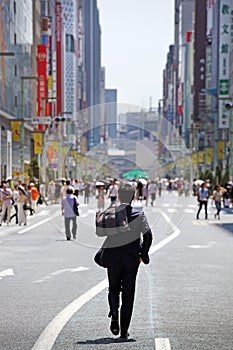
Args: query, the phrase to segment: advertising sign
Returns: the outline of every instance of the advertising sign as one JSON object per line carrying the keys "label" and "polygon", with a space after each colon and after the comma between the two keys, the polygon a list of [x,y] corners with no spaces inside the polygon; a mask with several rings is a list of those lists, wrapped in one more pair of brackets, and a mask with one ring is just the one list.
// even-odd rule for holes
{"label": "advertising sign", "polygon": [[43,109],[43,105],[46,101],[45,99],[47,95],[47,49],[46,45],[38,45],[37,48],[37,72],[38,78],[39,78],[37,87],[38,91],[37,97],[38,101],[38,106],[37,115],[40,116],[44,113]]}
{"label": "advertising sign", "polygon": [[220,0],[219,24],[219,98],[223,97],[225,98],[229,97],[229,79],[230,73],[229,75],[230,69],[229,70],[230,62],[230,50],[231,28],[231,0]]}
{"label": "advertising sign", "polygon": [[60,1],[56,1],[55,10],[55,27],[56,47],[56,81],[57,101],[57,114],[59,114],[59,112],[62,112],[62,6]]}

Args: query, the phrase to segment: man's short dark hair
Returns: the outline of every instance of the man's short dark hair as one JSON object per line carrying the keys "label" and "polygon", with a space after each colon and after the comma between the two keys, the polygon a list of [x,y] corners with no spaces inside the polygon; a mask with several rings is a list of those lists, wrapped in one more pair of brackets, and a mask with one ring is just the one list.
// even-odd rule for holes
{"label": "man's short dark hair", "polygon": [[134,197],[134,192],[135,192],[133,187],[129,184],[124,184],[120,186],[118,192],[121,203],[131,203]]}
{"label": "man's short dark hair", "polygon": [[67,194],[73,194],[74,191],[73,190],[71,187],[68,187],[68,189],[66,191]]}

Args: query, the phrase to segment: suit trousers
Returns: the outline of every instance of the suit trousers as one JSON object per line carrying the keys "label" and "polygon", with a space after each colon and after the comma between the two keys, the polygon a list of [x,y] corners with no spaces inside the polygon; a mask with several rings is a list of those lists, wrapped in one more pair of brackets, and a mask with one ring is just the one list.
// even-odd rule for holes
{"label": "suit trousers", "polygon": [[135,292],[136,278],[138,270],[139,264],[139,257],[135,259],[135,257],[126,252],[122,252],[120,262],[115,264],[111,264],[111,266],[107,268],[109,284],[109,288],[108,299],[110,310],[110,315],[118,312],[120,301],[120,291],[122,294],[121,300],[120,319],[121,334],[126,334],[128,330],[132,316],[134,300]]}

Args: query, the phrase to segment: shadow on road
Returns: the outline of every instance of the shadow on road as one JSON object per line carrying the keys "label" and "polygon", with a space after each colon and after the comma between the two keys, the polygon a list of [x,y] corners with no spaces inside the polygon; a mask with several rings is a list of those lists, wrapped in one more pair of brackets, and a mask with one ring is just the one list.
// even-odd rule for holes
{"label": "shadow on road", "polygon": [[222,228],[227,231],[229,231],[227,232],[233,234],[233,223],[223,223],[222,225],[221,223],[221,228]]}
{"label": "shadow on road", "polygon": [[136,342],[136,340],[135,339],[131,339],[113,338],[101,338],[92,340],[79,341],[74,344],[81,345],[88,345],[109,344],[117,343],[128,342]]}

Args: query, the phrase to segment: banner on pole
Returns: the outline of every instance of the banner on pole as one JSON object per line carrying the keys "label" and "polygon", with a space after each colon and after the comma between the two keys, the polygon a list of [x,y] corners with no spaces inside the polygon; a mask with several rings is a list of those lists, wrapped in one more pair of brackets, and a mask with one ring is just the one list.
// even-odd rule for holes
{"label": "banner on pole", "polygon": [[20,128],[21,122],[13,121],[11,121],[12,137],[13,142],[20,142]]}
{"label": "banner on pole", "polygon": [[220,160],[224,160],[225,158],[225,141],[218,141],[217,144],[217,159]]}
{"label": "banner on pole", "polygon": [[33,133],[34,145],[34,153],[38,155],[39,153],[41,156],[42,152],[42,133]]}

